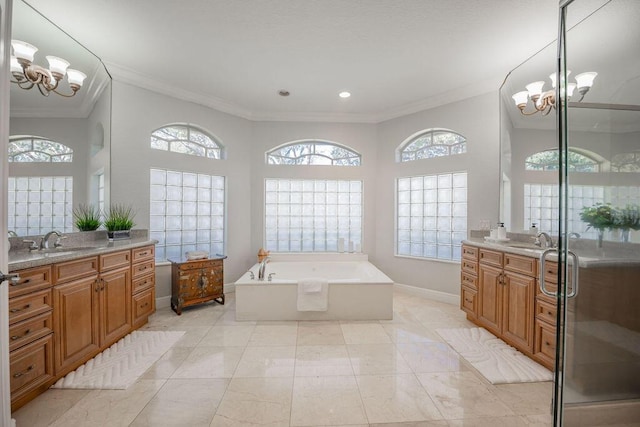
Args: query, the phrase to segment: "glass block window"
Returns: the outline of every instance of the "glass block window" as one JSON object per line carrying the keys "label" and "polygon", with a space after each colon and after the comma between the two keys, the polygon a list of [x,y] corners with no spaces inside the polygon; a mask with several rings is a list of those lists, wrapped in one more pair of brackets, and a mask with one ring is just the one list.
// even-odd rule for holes
{"label": "glass block window", "polygon": [[213,254],[224,254],[225,193],[225,177],[160,169],[150,169],[150,237],[159,241],[156,247],[156,259],[179,258],[189,251],[202,250]]}
{"label": "glass block window", "polygon": [[445,129],[429,129],[411,137],[400,145],[398,152],[398,161],[403,162],[454,155],[459,154],[466,153],[466,138],[463,136],[453,131]]}
{"label": "glass block window", "polygon": [[630,152],[628,153],[620,153],[613,156],[611,160],[611,172],[640,172],[640,152]]}
{"label": "glass block window", "polygon": [[467,237],[467,172],[454,173],[398,178],[396,191],[397,197],[397,240],[396,251],[397,255],[448,260],[461,260],[461,241]]}
{"label": "glass block window", "polygon": [[299,141],[278,147],[266,153],[268,164],[281,165],[322,165],[345,166],[361,166],[361,155],[351,148],[334,143],[325,141],[317,141],[309,140],[307,141]]}
{"label": "glass block window", "polygon": [[[568,232],[578,232],[582,238],[597,238],[597,232],[592,229],[587,230],[588,225],[580,220],[580,212],[584,206],[591,206],[597,203],[610,203],[615,206],[625,206],[629,204],[636,204],[640,202],[640,186],[605,186],[571,185],[568,188]],[[559,208],[558,203],[559,189],[557,185],[551,184],[524,184],[524,223],[526,228],[535,222],[540,230],[550,232],[557,235],[559,231],[558,223],[559,219]]]}
{"label": "glass block window", "polygon": [[12,137],[8,145],[8,161],[11,162],[31,163],[36,162],[59,163],[63,162],[67,163],[73,161],[73,150],[69,147],[63,144],[43,138],[39,138],[34,136],[21,136],[19,137]]}
{"label": "glass block window", "polygon": [[[552,150],[548,150],[536,153],[526,158],[525,163],[525,170],[542,171],[557,171],[559,168],[559,151],[556,149]],[[599,172],[600,166],[598,161],[584,154],[570,150],[568,152],[568,169],[572,172]]]}
{"label": "glass block window", "polygon": [[98,201],[98,207],[101,213],[105,211],[105,186],[104,173],[100,173],[102,174],[97,175],[97,183],[98,189],[97,187]]}
{"label": "glass block window", "polygon": [[348,249],[348,243],[353,241],[354,249],[362,244],[362,181],[354,180],[308,180],[266,179],[265,184],[265,249],[277,252],[338,252],[338,239],[344,239],[346,252]]}
{"label": "glass block window", "polygon": [[58,176],[54,177],[9,177],[8,184],[8,229],[14,231],[20,236],[42,235],[54,229],[64,233],[73,231],[73,178],[69,176]]}
{"label": "glass block window", "polygon": [[151,148],[161,150],[190,155],[215,159],[221,159],[223,154],[221,143],[217,141],[211,136],[202,130],[191,124],[175,124],[160,128],[152,132],[150,142]]}

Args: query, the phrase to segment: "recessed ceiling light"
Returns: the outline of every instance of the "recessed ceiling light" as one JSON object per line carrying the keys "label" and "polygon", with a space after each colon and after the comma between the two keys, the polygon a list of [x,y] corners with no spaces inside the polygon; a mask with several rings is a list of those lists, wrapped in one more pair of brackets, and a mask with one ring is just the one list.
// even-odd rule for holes
{"label": "recessed ceiling light", "polygon": [[286,97],[290,95],[290,92],[286,90],[281,90],[277,93],[281,96]]}
{"label": "recessed ceiling light", "polygon": [[351,93],[347,91],[344,91],[339,93],[339,97],[344,98],[349,98],[351,95]]}

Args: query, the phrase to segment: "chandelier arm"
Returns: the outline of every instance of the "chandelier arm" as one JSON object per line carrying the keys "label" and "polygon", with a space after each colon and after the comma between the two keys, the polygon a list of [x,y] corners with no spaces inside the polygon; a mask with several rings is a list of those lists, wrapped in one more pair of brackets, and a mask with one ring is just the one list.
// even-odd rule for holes
{"label": "chandelier arm", "polygon": [[57,89],[53,89],[52,91],[57,94],[61,96],[69,98],[74,96],[76,93],[76,91],[71,92],[73,93],[67,94],[63,93],[58,91]]}
{"label": "chandelier arm", "polygon": [[[43,96],[48,97],[50,93],[47,89],[45,85],[44,87],[42,84],[38,84],[36,85],[38,89]],[[43,92],[43,86],[45,90]]]}
{"label": "chandelier arm", "polygon": [[24,81],[12,81],[12,82],[17,84],[20,88],[27,90],[31,89],[35,84],[27,80],[22,80]]}
{"label": "chandelier arm", "polygon": [[519,111],[525,116],[531,116],[538,113],[540,110],[537,109],[537,107],[534,111],[528,112],[526,112],[524,108]]}

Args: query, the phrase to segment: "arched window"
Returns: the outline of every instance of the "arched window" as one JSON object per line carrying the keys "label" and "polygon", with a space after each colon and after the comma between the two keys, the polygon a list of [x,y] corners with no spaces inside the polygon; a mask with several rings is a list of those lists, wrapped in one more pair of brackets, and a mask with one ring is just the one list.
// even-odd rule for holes
{"label": "arched window", "polygon": [[223,146],[211,136],[204,131],[191,124],[173,124],[158,129],[152,132],[150,142],[151,148],[161,150],[214,159],[223,159]]}
{"label": "arched window", "polygon": [[73,158],[73,150],[69,147],[63,144],[44,138],[33,136],[17,136],[11,137],[8,146],[8,162],[30,163],[39,162],[53,163],[72,162]]}
{"label": "arched window", "polygon": [[629,152],[627,153],[620,153],[613,156],[611,162],[611,172],[640,172],[640,152]]}
{"label": "arched window", "polygon": [[306,140],[284,144],[271,150],[266,153],[266,158],[267,164],[280,165],[322,165],[345,166],[361,166],[361,155],[352,149],[348,147],[335,143],[327,141]]}
{"label": "arched window", "polygon": [[[535,153],[525,159],[525,170],[540,171],[554,171],[559,169],[559,152],[556,148]],[[592,157],[574,150],[568,150],[568,169],[572,172],[600,172],[600,162]]]}
{"label": "arched window", "polygon": [[397,151],[397,161],[404,162],[452,155],[466,153],[466,138],[459,134],[450,130],[432,128],[418,133],[405,140],[400,146]]}

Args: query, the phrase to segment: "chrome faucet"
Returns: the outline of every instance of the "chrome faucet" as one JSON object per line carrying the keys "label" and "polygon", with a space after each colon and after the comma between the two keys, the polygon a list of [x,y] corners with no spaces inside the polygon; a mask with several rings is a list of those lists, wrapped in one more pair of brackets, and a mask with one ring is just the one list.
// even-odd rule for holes
{"label": "chrome faucet", "polygon": [[258,280],[264,280],[265,271],[266,269],[266,265],[270,260],[270,259],[267,255],[260,263],[258,273]]}
{"label": "chrome faucet", "polygon": [[[548,233],[544,232],[539,232],[536,236],[536,238],[534,244],[541,247],[550,248],[554,247],[553,239],[552,238]],[[544,237],[544,247],[540,239],[540,237]]]}
{"label": "chrome faucet", "polygon": [[572,232],[570,233],[569,233],[568,237],[571,238],[576,238],[578,239],[582,236],[578,233],[576,232]]}
{"label": "chrome faucet", "polygon": [[53,246],[57,248],[61,246],[60,239],[64,237],[63,236],[62,233],[56,230],[54,230],[45,234],[40,243],[40,247],[38,248],[41,250],[50,248],[49,247],[48,241],[51,236],[51,235],[55,234],[57,237],[56,241]]}

